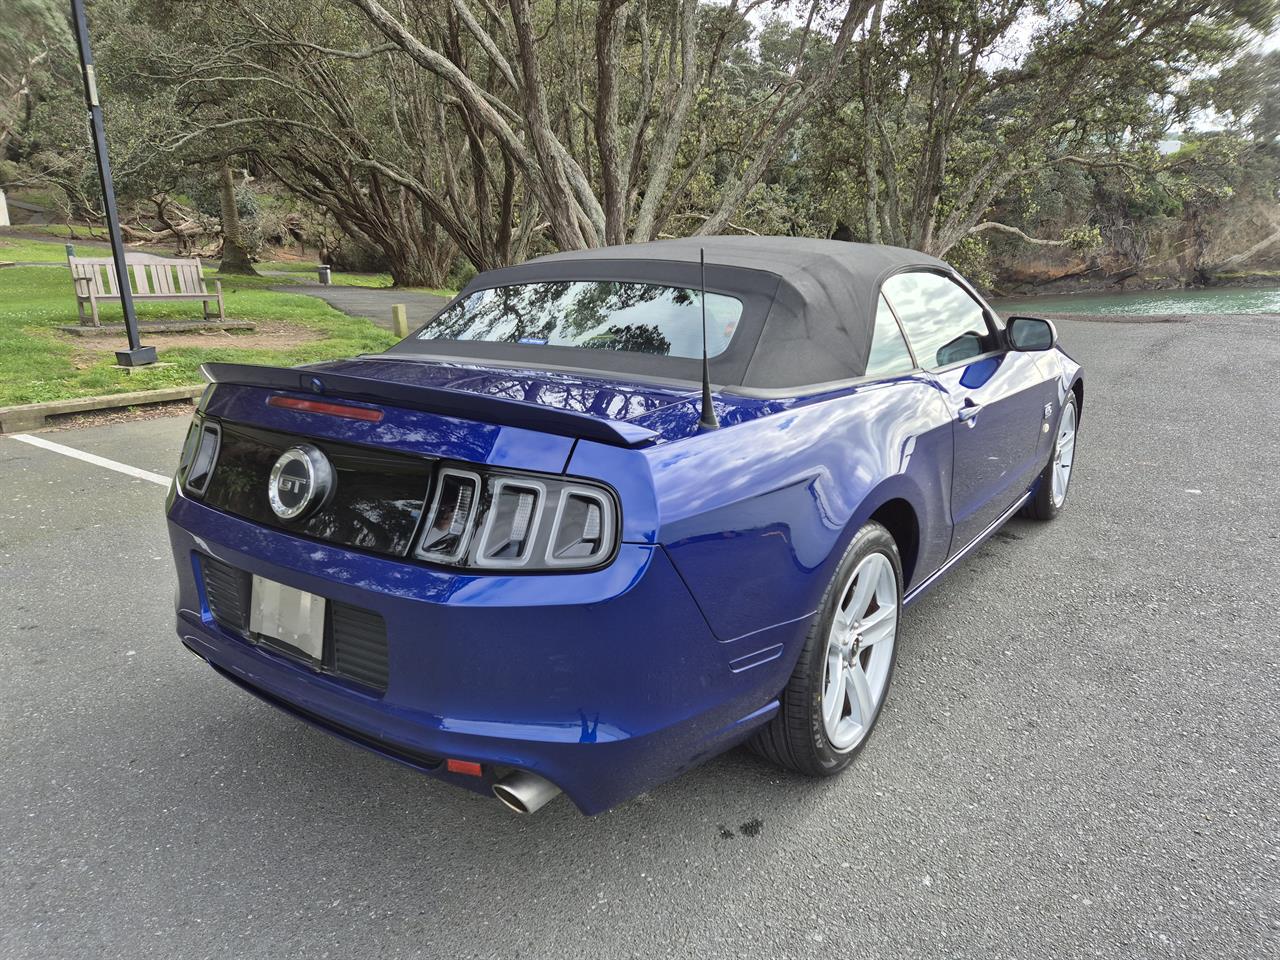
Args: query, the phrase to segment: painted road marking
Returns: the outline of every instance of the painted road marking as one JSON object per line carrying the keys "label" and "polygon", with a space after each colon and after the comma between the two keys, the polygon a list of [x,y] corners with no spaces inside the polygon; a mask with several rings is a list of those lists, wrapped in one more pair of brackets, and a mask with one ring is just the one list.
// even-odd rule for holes
{"label": "painted road marking", "polygon": [[139,479],[145,480],[166,487],[170,486],[171,478],[82,451],[35,436],[24,434],[11,434],[9,438],[111,470]]}

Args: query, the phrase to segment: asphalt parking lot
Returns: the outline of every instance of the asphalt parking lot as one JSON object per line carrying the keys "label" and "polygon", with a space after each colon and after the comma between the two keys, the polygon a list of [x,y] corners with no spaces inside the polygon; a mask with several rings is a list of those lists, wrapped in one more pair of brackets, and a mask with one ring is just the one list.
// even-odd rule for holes
{"label": "asphalt parking lot", "polygon": [[[4,437],[0,446],[0,957],[192,957],[821,958],[1259,957],[1280,955],[1280,496],[1280,316],[1178,323],[1060,323],[1064,345],[1088,367],[1087,397],[1068,513],[1051,525],[1015,520],[907,615],[895,684],[877,731],[851,774],[827,783],[792,779],[738,750],[601,817],[583,818],[562,798],[534,817],[518,818],[491,801],[437,783],[319,733],[238,691],[181,648],[172,632],[173,579],[162,514],[164,487]],[[168,419],[50,432],[47,439],[162,475],[171,472],[186,422]]]}

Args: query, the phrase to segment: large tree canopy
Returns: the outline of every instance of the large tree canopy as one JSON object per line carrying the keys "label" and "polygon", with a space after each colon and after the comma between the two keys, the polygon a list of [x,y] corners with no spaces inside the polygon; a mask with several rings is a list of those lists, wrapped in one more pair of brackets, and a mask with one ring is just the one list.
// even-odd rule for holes
{"label": "large tree canopy", "polygon": [[[1002,0],[505,0],[96,0],[90,7],[122,192],[165,213],[174,198],[214,190],[220,169],[240,170],[322,212],[342,235],[379,256],[400,283],[439,285],[459,256],[480,270],[518,261],[536,252],[691,234],[748,231],[823,234],[899,244],[963,258],[992,244],[1115,246],[1143,204],[1158,218],[1234,194],[1217,161],[1263,164],[1257,151],[1275,151],[1276,59],[1246,52],[1277,16],[1275,0],[1235,3]],[[0,141],[13,128],[8,153],[24,174],[58,184],[89,211],[94,197],[83,146],[76,147],[75,72],[33,97],[31,80],[66,33],[52,0],[15,0],[21,37],[0,39]],[[1236,131],[1189,159],[1156,148],[1169,130],[1210,109]],[[1140,260],[1152,246],[1128,242],[1130,258]]]}

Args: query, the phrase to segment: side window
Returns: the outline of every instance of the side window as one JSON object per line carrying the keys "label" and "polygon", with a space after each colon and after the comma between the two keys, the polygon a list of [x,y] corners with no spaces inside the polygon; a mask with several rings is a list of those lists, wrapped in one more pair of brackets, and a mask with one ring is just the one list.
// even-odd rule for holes
{"label": "side window", "polygon": [[900,329],[885,299],[879,296],[872,342],[865,372],[870,376],[888,376],[898,373],[908,372],[914,368],[914,364]]}
{"label": "side window", "polygon": [[896,274],[884,283],[883,292],[895,309],[919,361],[925,368],[937,368],[968,359],[995,349],[997,341],[990,331],[982,308],[964,289],[946,276],[924,272]]}

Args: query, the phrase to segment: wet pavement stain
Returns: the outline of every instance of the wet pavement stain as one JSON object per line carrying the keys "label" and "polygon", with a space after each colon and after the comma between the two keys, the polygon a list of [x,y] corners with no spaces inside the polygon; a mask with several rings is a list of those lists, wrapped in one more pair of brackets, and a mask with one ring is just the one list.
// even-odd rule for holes
{"label": "wet pavement stain", "polygon": [[737,832],[723,824],[716,825],[720,840],[729,840],[738,835],[754,838],[760,834],[764,825],[763,821],[756,817],[739,825]]}

